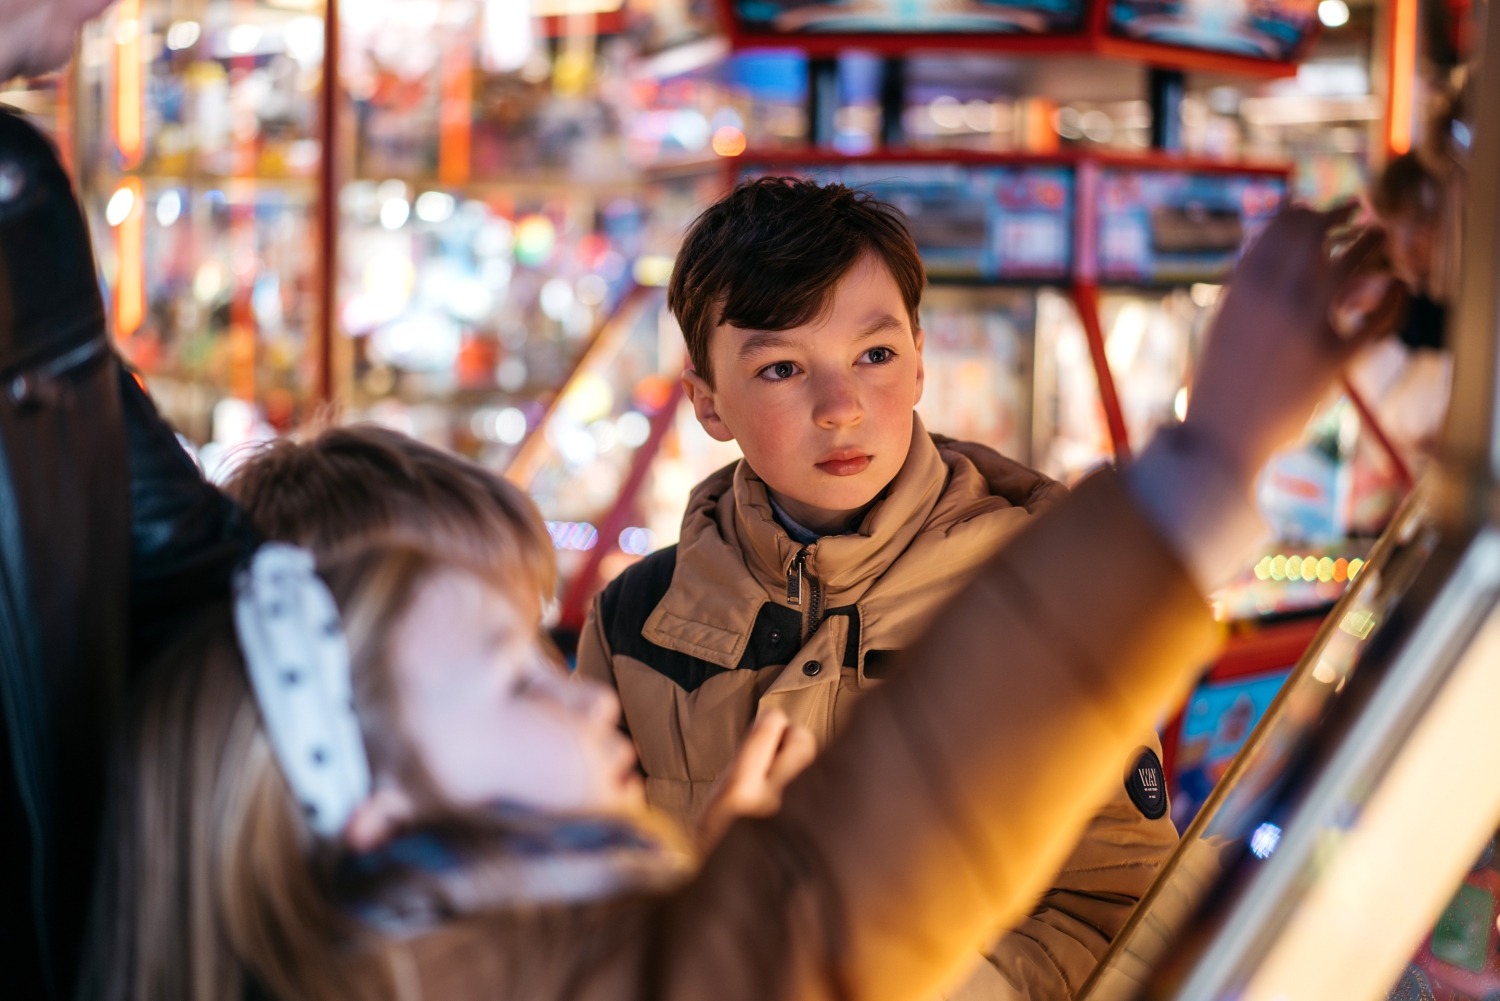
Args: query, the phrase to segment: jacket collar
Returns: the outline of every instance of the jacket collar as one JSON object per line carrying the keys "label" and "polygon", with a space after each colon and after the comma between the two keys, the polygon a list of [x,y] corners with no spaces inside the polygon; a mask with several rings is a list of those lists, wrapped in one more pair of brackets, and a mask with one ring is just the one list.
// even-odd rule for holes
{"label": "jacket collar", "polygon": [[[826,609],[865,601],[872,588],[887,590],[916,585],[923,574],[962,572],[966,556],[975,563],[1026,515],[1052,505],[1065,493],[1061,485],[987,448],[928,435],[916,414],[908,459],[853,534],[825,537],[807,548],[792,540],[775,518],[765,482],[741,460],[707,477],[692,493],[684,519],[672,583],[642,630],[648,641],[730,669],[739,664],[761,606],[768,601],[786,605],[786,575],[800,551],[807,549],[806,572],[820,580]],[[917,541],[922,536],[944,547],[939,559]],[[909,572],[888,580],[888,573],[899,560]],[[1003,511],[1014,511],[1010,518],[981,517]]]}

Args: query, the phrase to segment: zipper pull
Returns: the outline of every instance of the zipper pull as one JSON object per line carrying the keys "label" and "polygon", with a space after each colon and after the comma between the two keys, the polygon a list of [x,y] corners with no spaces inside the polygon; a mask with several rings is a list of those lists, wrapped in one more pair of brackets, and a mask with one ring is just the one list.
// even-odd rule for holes
{"label": "zipper pull", "polygon": [[788,604],[795,607],[801,605],[802,601],[801,594],[802,590],[803,572],[806,556],[806,547],[796,555],[787,572],[787,598]]}

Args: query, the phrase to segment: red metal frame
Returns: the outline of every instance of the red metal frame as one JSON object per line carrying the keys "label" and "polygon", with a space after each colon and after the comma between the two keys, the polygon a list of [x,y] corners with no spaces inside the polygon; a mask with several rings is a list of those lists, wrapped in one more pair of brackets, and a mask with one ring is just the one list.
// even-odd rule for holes
{"label": "red metal frame", "polygon": [[1415,481],[1408,465],[1393,444],[1379,421],[1345,373],[1341,378],[1344,391],[1351,401],[1365,426],[1369,430],[1379,446],[1386,454],[1393,467],[1395,474],[1407,493],[1413,488]]}
{"label": "red metal frame", "polygon": [[338,166],[337,127],[340,35],[339,24],[339,0],[325,0],[323,85],[320,89],[320,139],[322,150],[319,167],[318,237],[319,257],[317,268],[319,295],[317,318],[316,377],[316,402],[324,405],[335,399],[334,342],[336,326],[336,286],[338,271]]}
{"label": "red metal frame", "polygon": [[1110,436],[1115,463],[1120,466],[1130,461],[1131,451],[1123,413],[1113,375],[1108,363],[1098,305],[1098,286],[1092,282],[1074,282],[1070,290],[1076,310],[1085,333]]}
{"label": "red metal frame", "polygon": [[611,312],[595,328],[569,370],[548,402],[542,415],[521,443],[504,472],[504,476],[522,489],[528,489],[540,463],[539,452],[544,440],[541,430],[551,420],[567,389],[601,349],[615,340],[612,335],[622,321],[648,293],[648,287],[632,283]]}
{"label": "red metal frame", "polygon": [[783,150],[748,149],[737,157],[722,158],[725,168],[733,174],[742,163],[795,166],[816,166],[869,163],[934,163],[985,166],[1033,165],[1040,166],[1075,166],[1095,164],[1101,167],[1183,171],[1195,173],[1232,173],[1290,178],[1293,167],[1288,163],[1225,161],[1148,151],[1138,153],[1112,150],[1066,149],[1050,153],[1040,153],[1017,150],[991,151],[984,150],[887,147],[863,153],[848,154],[811,147]]}

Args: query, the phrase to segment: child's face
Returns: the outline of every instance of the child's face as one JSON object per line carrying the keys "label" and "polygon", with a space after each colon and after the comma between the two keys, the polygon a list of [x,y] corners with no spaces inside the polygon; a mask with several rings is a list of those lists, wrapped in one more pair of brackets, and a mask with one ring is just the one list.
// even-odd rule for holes
{"label": "child's face", "polygon": [[914,331],[900,290],[882,260],[867,254],[837,285],[827,314],[798,327],[770,333],[720,325],[710,337],[709,352],[716,385],[712,388],[693,372],[685,376],[686,390],[701,424],[716,440],[737,440],[748,464],[766,483],[788,515],[807,528],[827,532],[845,532],[902,467],[908,453],[913,426],[912,413],[922,390],[921,331]]}
{"label": "child's face", "polygon": [[535,615],[524,614],[500,589],[470,574],[450,570],[425,583],[395,633],[392,660],[400,717],[407,735],[441,795],[453,806],[476,807],[503,801],[555,813],[599,813],[634,809],[644,801],[634,748],[618,728],[619,704],[614,692],[594,682],[568,677],[541,647]]}

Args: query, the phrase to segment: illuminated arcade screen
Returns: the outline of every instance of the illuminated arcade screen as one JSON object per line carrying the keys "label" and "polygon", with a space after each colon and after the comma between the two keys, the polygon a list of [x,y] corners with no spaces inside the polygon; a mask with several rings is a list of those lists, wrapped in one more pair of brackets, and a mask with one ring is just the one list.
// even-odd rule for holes
{"label": "illuminated arcade screen", "polygon": [[[920,250],[930,278],[939,281],[1051,281],[1064,279],[1071,273],[1074,172],[1070,167],[1033,165],[966,167],[958,164],[886,164],[817,166],[796,171],[822,183],[837,182],[865,190],[903,211]],[[748,170],[741,177],[759,176],[764,170]]]}
{"label": "illuminated arcade screen", "polygon": [[1197,50],[1207,50],[1273,62],[1291,60],[1317,24],[1316,0],[1111,0],[1109,8],[1109,29],[1112,34],[1134,40]]}
{"label": "illuminated arcade screen", "polygon": [[1006,34],[1041,34],[1076,31],[1082,25],[1085,0],[735,0],[733,8],[741,30],[752,33],[923,33],[972,32]]}
{"label": "illuminated arcade screen", "polygon": [[1269,221],[1287,196],[1287,181],[1281,176],[1123,168],[1112,168],[1101,171],[1098,204],[1097,263],[1100,280],[1116,282],[1170,283],[1222,280],[1229,272],[1247,240]]}

